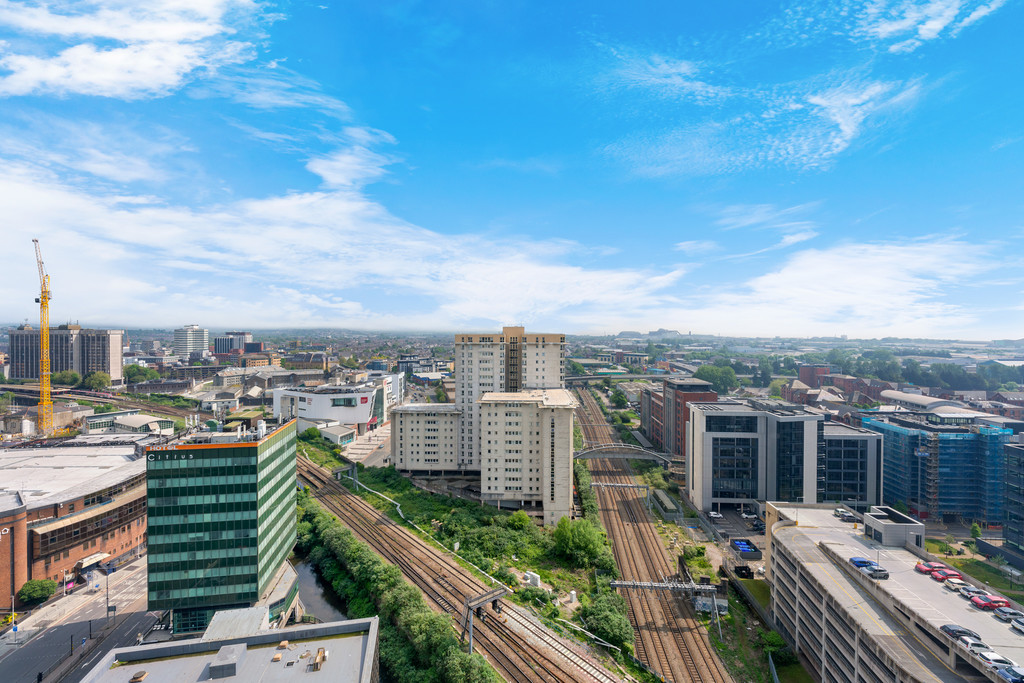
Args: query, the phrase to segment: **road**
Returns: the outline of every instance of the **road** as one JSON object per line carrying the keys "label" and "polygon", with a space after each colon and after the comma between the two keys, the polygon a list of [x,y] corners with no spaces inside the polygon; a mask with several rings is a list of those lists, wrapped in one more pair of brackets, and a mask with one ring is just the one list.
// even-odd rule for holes
{"label": "road", "polygon": [[146,601],[144,597],[131,606],[127,616],[122,615],[117,617],[117,625],[98,647],[94,650],[73,670],[62,679],[61,683],[78,683],[83,680],[85,676],[106,653],[114,649],[136,645],[140,635],[144,635],[158,621],[158,613],[144,611],[146,607]]}
{"label": "road", "polygon": [[[35,682],[39,672],[45,671],[60,659],[76,655],[91,634],[97,638],[102,634],[106,621],[107,598],[104,579],[100,579],[100,587],[73,612],[59,616],[52,621],[41,621],[33,625],[44,630],[4,658],[2,680],[10,683]],[[110,585],[110,604],[117,607],[116,617],[110,619],[110,635],[99,647],[105,651],[123,644],[124,636],[119,634],[126,628],[131,628],[131,645],[145,620],[137,617],[139,611],[145,616],[147,576],[145,562],[141,561],[125,569],[126,577],[120,577]]]}

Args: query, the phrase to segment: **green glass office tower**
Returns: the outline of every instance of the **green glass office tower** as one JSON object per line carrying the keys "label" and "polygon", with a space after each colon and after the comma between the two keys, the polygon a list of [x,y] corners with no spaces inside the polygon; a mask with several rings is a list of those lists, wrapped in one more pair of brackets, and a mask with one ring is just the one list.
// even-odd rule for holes
{"label": "green glass office tower", "polygon": [[252,606],[266,596],[271,583],[294,546],[296,534],[295,495],[296,465],[296,428],[294,420],[264,435],[262,429],[245,432],[199,432],[173,444],[147,447],[148,539],[148,601],[150,610],[172,610],[172,627],[175,633],[202,631],[217,610]]}

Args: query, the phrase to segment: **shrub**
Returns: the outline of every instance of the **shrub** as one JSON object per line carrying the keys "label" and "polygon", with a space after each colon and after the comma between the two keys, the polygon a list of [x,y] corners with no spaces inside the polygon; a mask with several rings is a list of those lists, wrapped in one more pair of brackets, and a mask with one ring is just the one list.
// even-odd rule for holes
{"label": "shrub", "polygon": [[55,593],[57,585],[55,581],[48,579],[42,580],[29,580],[19,589],[17,596],[18,600],[24,603],[38,603],[44,601]]}
{"label": "shrub", "polygon": [[619,594],[612,592],[605,592],[594,598],[590,605],[580,607],[577,613],[580,619],[588,630],[600,638],[617,647],[623,648],[633,641],[633,629],[626,615],[626,606],[625,599]]}

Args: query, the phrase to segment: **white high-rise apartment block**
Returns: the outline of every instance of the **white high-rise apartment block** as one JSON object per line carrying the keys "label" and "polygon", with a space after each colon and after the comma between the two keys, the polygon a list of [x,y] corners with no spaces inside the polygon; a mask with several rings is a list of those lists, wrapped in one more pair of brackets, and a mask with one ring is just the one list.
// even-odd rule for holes
{"label": "white high-rise apartment block", "polygon": [[201,352],[209,350],[209,334],[207,329],[200,328],[198,325],[187,325],[174,331],[174,339],[173,350],[176,355],[187,361],[189,356],[192,352]]}
{"label": "white high-rise apartment block", "polygon": [[479,407],[475,403],[486,392],[514,392],[531,389],[565,388],[565,336],[560,334],[526,334],[523,327],[505,327],[500,335],[486,334],[458,334],[455,340],[455,390],[454,403],[462,409],[458,461],[459,467],[469,470],[479,470],[481,453]]}
{"label": "white high-rise apartment block", "polygon": [[455,390],[452,404],[414,404],[396,408],[392,414],[392,459],[398,469],[419,475],[479,477],[481,498],[490,503],[543,511],[544,523],[553,523],[571,511],[572,487],[572,446],[574,398],[564,388],[565,366],[565,337],[559,334],[526,334],[522,327],[505,327],[500,334],[458,334],[455,340]]}

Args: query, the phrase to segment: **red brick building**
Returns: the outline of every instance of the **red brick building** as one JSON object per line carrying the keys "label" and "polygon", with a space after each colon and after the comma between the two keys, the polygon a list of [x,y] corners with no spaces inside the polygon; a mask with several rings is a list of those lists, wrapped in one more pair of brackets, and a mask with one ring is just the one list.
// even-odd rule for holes
{"label": "red brick building", "polygon": [[117,565],[135,558],[146,549],[146,508],[145,459],[135,437],[121,438],[105,435],[97,437],[82,437],[50,447],[0,449],[0,600],[7,604],[27,580],[51,578],[60,584],[66,576],[71,587],[76,578],[92,570]]}

